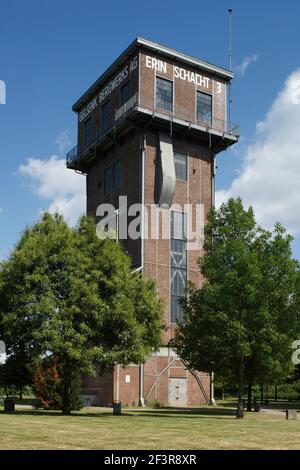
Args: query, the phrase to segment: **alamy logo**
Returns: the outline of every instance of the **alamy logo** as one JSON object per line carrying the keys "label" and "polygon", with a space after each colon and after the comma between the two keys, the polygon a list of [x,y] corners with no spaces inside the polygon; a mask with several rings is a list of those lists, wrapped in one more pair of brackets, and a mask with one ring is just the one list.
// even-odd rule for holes
{"label": "alamy logo", "polygon": [[184,240],[186,243],[186,251],[198,250],[203,247],[204,233],[204,204],[174,204],[169,207],[158,206],[154,204],[144,205],[139,203],[128,205],[128,200],[127,196],[119,196],[118,208],[111,204],[102,204],[98,206],[96,213],[97,217],[101,219],[97,225],[96,231],[99,238],[110,238],[120,240],[125,240],[129,239],[134,240],[140,239],[149,240],[169,240],[172,238]]}
{"label": "alamy logo", "polygon": [[6,103],[6,85],[4,81],[2,80],[0,80],[0,104],[5,105]]}

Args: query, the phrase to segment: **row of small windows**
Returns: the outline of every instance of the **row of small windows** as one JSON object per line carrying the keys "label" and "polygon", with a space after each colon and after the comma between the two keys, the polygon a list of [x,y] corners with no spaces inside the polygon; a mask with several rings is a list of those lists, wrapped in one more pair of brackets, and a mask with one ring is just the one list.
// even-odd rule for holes
{"label": "row of small windows", "polygon": [[[156,107],[162,109],[173,112],[173,82],[169,80],[160,77],[156,77]],[[212,96],[203,92],[197,91],[197,95],[196,112],[198,121],[211,125],[212,121]],[[103,133],[107,131],[111,125],[111,108],[109,100],[101,105],[101,132]],[[85,121],[84,139],[85,147],[89,146],[93,141],[94,137],[93,133],[94,131],[91,117]],[[130,96],[130,83],[128,80],[120,89],[120,104],[121,106],[129,100]]]}
{"label": "row of small windows", "polygon": [[[173,112],[173,82],[169,80],[160,77],[156,77],[156,107],[162,109]],[[202,122],[206,124],[212,124],[212,96],[197,90],[197,120]]]}
{"label": "row of small windows", "polygon": [[[104,133],[110,128],[111,124],[111,110],[110,101],[108,100],[102,104],[100,109],[101,121],[101,132]],[[90,118],[85,121],[84,126],[84,144],[86,148],[91,145],[95,137],[94,134],[94,130],[92,118]],[[120,107],[129,100],[130,96],[130,81],[127,81],[120,89]]]}
{"label": "row of small windows", "polygon": [[[122,164],[122,160],[118,160],[104,170],[104,194],[108,194],[112,192],[115,192],[121,189],[123,177],[122,172],[123,171]],[[187,155],[180,153],[175,153],[174,155],[175,163],[176,179],[187,181]]]}

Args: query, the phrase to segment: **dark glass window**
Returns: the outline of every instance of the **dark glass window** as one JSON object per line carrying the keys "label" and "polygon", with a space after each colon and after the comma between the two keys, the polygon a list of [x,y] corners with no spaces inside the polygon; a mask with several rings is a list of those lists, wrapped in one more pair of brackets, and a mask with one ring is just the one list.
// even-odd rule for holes
{"label": "dark glass window", "polygon": [[110,126],[110,104],[108,100],[107,102],[102,105],[101,108],[101,128],[102,132],[105,132]]}
{"label": "dark glass window", "polygon": [[177,179],[187,181],[187,157],[185,154],[179,153],[174,153],[175,168],[176,176]]}
{"label": "dark glass window", "polygon": [[197,94],[197,120],[206,124],[212,125],[212,96],[198,91]]}
{"label": "dark glass window", "polygon": [[113,180],[113,175],[112,166],[109,167],[104,170],[104,193],[107,194],[112,192]]}
{"label": "dark glass window", "polygon": [[128,80],[120,89],[120,104],[121,106],[129,100],[130,96],[130,83]]}
{"label": "dark glass window", "polygon": [[120,189],[122,184],[122,162],[123,161],[119,160],[113,163],[113,186],[114,190]]}
{"label": "dark glass window", "polygon": [[172,211],[171,214],[171,323],[175,323],[183,319],[183,312],[179,300],[186,297],[186,293],[185,291],[187,279],[187,266],[186,243],[186,229],[187,219],[185,213]]}
{"label": "dark glass window", "polygon": [[104,174],[104,193],[107,194],[120,189],[122,184],[122,161],[120,160],[115,161],[112,165],[105,169]]}
{"label": "dark glass window", "polygon": [[86,120],[84,124],[84,143],[85,147],[89,146],[92,143],[93,139],[93,125],[92,118],[90,118]]}
{"label": "dark glass window", "polygon": [[173,82],[159,77],[156,77],[156,107],[170,111],[174,110],[173,109]]}

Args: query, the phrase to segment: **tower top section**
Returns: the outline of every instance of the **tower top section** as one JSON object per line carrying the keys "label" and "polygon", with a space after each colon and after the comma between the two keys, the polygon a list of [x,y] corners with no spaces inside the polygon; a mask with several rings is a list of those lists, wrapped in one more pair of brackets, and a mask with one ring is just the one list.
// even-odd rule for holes
{"label": "tower top section", "polygon": [[203,72],[207,72],[217,78],[218,77],[228,82],[235,77],[233,73],[227,69],[214,65],[202,60],[168,47],[159,43],[151,41],[141,37],[137,37],[110,66],[90,87],[74,104],[72,108],[74,112],[79,112],[82,107],[108,79],[109,77],[113,77],[115,73],[119,70],[121,66],[127,62],[129,57],[140,50],[148,51],[152,54],[156,54],[172,61],[176,61]]}
{"label": "tower top section", "polygon": [[237,142],[238,138],[238,127],[227,121],[227,88],[233,77],[233,72],[208,63],[154,42],[138,37],[129,46],[115,61],[74,104],[72,110],[78,114],[78,144],[67,154],[67,167],[86,172],[92,161],[110,146],[121,142],[129,135],[129,131],[144,133],[146,129],[154,129],[158,132],[164,132],[173,137],[184,138],[201,143],[214,153],[218,153]]}

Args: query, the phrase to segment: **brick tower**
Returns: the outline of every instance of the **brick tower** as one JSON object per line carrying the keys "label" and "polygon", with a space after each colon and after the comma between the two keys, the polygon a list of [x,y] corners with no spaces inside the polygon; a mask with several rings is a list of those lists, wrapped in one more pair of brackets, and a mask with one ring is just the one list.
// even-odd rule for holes
{"label": "brick tower", "polygon": [[[158,292],[165,304],[164,317],[165,329],[160,350],[148,358],[145,364],[132,364],[126,370],[117,365],[114,371],[102,377],[84,379],[82,395],[92,403],[106,405],[118,400],[129,405],[157,401],[168,406],[184,406],[204,404],[213,398],[210,376],[206,373],[190,370],[169,346],[169,341],[174,335],[176,324],[182,314],[178,300],[185,295],[185,284],[189,279],[198,285],[202,282],[197,261],[201,253],[201,244],[188,251],[184,228],[189,221],[196,224],[196,205],[202,206],[204,219],[214,202],[214,177],[215,155],[238,141],[238,127],[227,122],[227,87],[233,77],[232,72],[147,40],[138,37],[129,46],[72,107],[78,115],[78,144],[67,154],[67,167],[85,174],[87,183],[87,213],[94,216],[99,215],[99,207],[106,202],[116,208],[115,216],[117,228],[121,210],[119,196],[127,196],[127,208],[139,203],[143,208],[139,214],[140,237],[119,237],[131,257],[133,270],[139,270],[156,282]],[[156,208],[161,227],[169,227],[169,236],[153,236],[153,217],[149,217],[149,208]],[[187,214],[183,209],[188,203],[193,210]],[[133,218],[132,212],[127,219],[127,225]]]}

